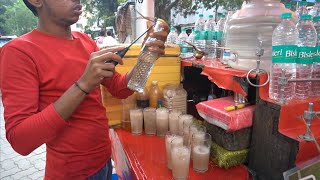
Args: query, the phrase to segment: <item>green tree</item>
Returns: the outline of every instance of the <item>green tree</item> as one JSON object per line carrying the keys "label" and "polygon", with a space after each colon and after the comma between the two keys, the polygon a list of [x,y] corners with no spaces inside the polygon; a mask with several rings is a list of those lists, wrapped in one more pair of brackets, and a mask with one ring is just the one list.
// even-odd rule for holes
{"label": "green tree", "polygon": [[[0,15],[4,14],[6,10],[7,5],[8,6],[12,6],[13,2],[9,0],[0,0]],[[3,27],[2,28],[1,24],[4,24],[6,20],[6,19],[0,16],[0,35],[3,34],[7,34],[7,33]]]}
{"label": "green tree", "polygon": [[13,1],[11,0],[12,4],[9,3],[3,7],[5,7],[4,13],[0,14],[0,20],[4,20],[4,22],[0,23],[0,30],[4,32],[4,35],[15,35],[19,36],[26,33],[30,31],[37,26],[37,19],[32,13],[24,4],[22,0],[15,0]]}
{"label": "green tree", "polygon": [[89,27],[93,25],[95,23],[97,23],[99,27],[114,26],[115,24],[115,13],[117,10],[118,4],[119,6],[118,0],[82,0],[82,4],[84,5],[86,14],[85,15],[88,19],[88,25]]}
{"label": "green tree", "polygon": [[[197,9],[203,6],[208,9],[216,7],[223,6],[228,10],[238,8],[242,5],[243,0],[185,0],[155,0],[155,16],[164,19],[168,21],[170,18],[170,13],[173,8],[182,13],[186,16],[186,15],[195,13]],[[89,14],[94,14],[94,16],[87,15],[88,21],[88,27],[91,27],[94,23],[98,23],[99,27],[114,26],[115,15],[114,12],[116,12],[119,4],[126,2],[126,0],[82,0],[82,2],[85,6],[85,11]]]}
{"label": "green tree", "polygon": [[155,2],[155,12],[156,16],[164,19],[169,20],[170,17],[169,17],[171,9],[175,9],[177,12],[182,13],[185,17],[189,14],[193,14],[197,11],[196,10],[202,7],[205,7],[206,9],[210,9],[214,8],[216,13],[219,6],[223,6],[226,10],[233,10],[238,9],[240,8],[242,3],[243,3],[243,0],[191,0],[173,0],[175,1],[167,0],[158,0],[156,1]]}

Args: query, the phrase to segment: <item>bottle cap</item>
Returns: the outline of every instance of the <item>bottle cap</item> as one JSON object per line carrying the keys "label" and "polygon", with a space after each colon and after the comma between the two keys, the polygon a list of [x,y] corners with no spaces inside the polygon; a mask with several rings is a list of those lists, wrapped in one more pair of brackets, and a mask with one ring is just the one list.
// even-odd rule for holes
{"label": "bottle cap", "polygon": [[281,15],[282,20],[283,19],[293,18],[292,17],[292,13],[288,12],[284,13]]}
{"label": "bottle cap", "polygon": [[225,18],[225,14],[221,14],[220,18],[221,16],[221,18]]}
{"label": "bottle cap", "polygon": [[186,32],[187,29],[186,28],[182,28],[182,32]]}
{"label": "bottle cap", "polygon": [[199,14],[199,17],[203,17],[203,14]]}
{"label": "bottle cap", "polygon": [[209,18],[213,18],[213,15],[209,15]]}
{"label": "bottle cap", "polygon": [[151,84],[153,85],[157,85],[158,83],[158,81],[152,81]]}
{"label": "bottle cap", "polygon": [[315,22],[320,21],[320,16],[317,16],[313,18],[314,23]]}
{"label": "bottle cap", "polygon": [[305,14],[301,16],[301,20],[311,20],[312,18],[312,16],[307,14]]}
{"label": "bottle cap", "polygon": [[172,28],[171,26],[170,31],[175,31],[176,30],[173,26]]}
{"label": "bottle cap", "polygon": [[285,8],[290,9],[291,8],[291,4],[285,4]]}

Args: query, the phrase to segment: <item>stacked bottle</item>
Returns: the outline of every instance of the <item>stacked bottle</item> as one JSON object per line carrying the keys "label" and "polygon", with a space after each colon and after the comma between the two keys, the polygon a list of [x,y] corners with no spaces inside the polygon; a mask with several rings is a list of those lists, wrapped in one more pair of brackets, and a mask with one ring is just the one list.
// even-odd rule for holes
{"label": "stacked bottle", "polygon": [[[187,41],[188,42],[192,44],[196,44],[194,43],[195,37],[196,35],[195,30],[192,30],[191,34],[188,36]],[[192,57],[194,53],[194,49],[192,48],[193,47],[189,48],[188,54],[189,52],[189,57]]]}
{"label": "stacked bottle", "polygon": [[186,40],[187,42],[188,36],[186,32],[186,28],[183,28],[180,34],[179,34],[177,43],[180,47],[180,57],[183,58],[187,58],[189,54],[188,52],[189,50],[188,44],[185,43]]}
{"label": "stacked bottle", "polygon": [[171,44],[176,44],[178,39],[178,37],[176,29],[177,28],[171,27],[170,30],[169,34],[168,34],[166,43]]}
{"label": "stacked bottle", "polygon": [[[314,51],[317,41],[317,34],[313,24],[311,15],[307,15],[305,14],[301,16],[300,20],[297,25],[297,27],[299,34],[297,45],[298,45],[297,69],[297,78],[300,79],[308,79],[312,77],[312,73],[313,61]],[[311,90],[311,83],[310,81],[308,82],[297,82],[296,85],[296,97],[300,99],[307,99]]]}
{"label": "stacked bottle", "polygon": [[[298,31],[294,23],[291,18],[292,18],[292,13],[284,13],[281,15],[282,21],[276,28],[273,33],[272,40],[272,64],[270,72],[270,77],[269,96],[271,99],[278,100],[280,93],[280,88],[278,84],[278,79],[281,74],[283,68],[286,72],[285,76],[289,79],[296,79],[296,66],[295,61],[297,57],[297,46],[296,46],[298,35]],[[289,100],[294,97],[295,89],[294,83],[290,82],[284,87],[284,96],[285,100]]]}
{"label": "stacked bottle", "polygon": [[[216,33],[216,37],[218,45],[218,47],[221,47],[222,37],[223,39],[223,34],[226,22],[225,16],[226,15],[222,14],[218,22],[217,21],[217,25],[215,29]],[[217,51],[217,57],[220,58],[221,56],[221,51]]]}
{"label": "stacked bottle", "polygon": [[314,5],[309,12],[309,14],[313,17],[319,16],[320,14],[320,0],[316,0],[315,4]]}
{"label": "stacked bottle", "polygon": [[[228,34],[227,32],[229,27],[228,25],[228,21],[229,22],[231,18],[234,13],[233,11],[228,11],[228,12],[225,22],[223,33],[223,37],[221,41],[220,47],[226,47],[226,41]],[[217,51],[220,51],[221,55],[219,55],[223,57],[220,57],[220,61],[224,64],[228,64],[228,61],[233,60],[235,60],[235,56],[229,52],[231,51],[223,48]]]}
{"label": "stacked bottle", "polygon": [[305,1],[299,1],[298,4],[298,6],[296,10],[296,14],[299,20],[300,20],[300,17],[305,14],[308,14],[307,6],[307,2]]}
{"label": "stacked bottle", "polygon": [[199,14],[199,18],[196,20],[195,27],[196,33],[195,40],[195,44],[197,48],[205,52],[206,38],[205,40],[206,36],[206,32],[204,31],[205,25],[205,20],[203,16],[203,14]]}
{"label": "stacked bottle", "polygon": [[203,16],[203,14],[199,14],[199,16],[195,23],[195,30],[203,31],[205,26],[205,20]]}
{"label": "stacked bottle", "polygon": [[[312,78],[320,78],[320,16],[316,16],[313,20],[314,20],[314,26],[316,30],[317,34],[317,41],[314,59],[313,64]],[[311,82],[311,96],[315,96],[319,97],[320,95],[320,82]]]}
{"label": "stacked bottle", "polygon": [[213,15],[209,15],[209,17],[205,24],[205,30],[207,34],[206,42],[205,47],[206,50],[204,50],[208,53],[206,57],[206,58],[211,59],[217,58],[216,57],[216,44],[215,32],[215,28],[216,24],[214,18],[213,20]]}

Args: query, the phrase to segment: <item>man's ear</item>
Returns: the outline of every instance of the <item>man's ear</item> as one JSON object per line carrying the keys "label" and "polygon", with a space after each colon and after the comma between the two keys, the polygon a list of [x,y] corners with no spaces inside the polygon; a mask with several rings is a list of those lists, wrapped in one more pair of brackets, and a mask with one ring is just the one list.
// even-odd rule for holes
{"label": "man's ear", "polygon": [[30,4],[31,4],[36,8],[40,8],[42,6],[43,2],[42,0],[28,0]]}

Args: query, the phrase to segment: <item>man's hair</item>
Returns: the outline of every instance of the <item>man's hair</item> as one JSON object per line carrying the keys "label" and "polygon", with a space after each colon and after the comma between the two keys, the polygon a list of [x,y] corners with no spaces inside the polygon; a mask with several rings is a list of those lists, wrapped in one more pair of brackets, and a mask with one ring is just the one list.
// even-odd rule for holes
{"label": "man's hair", "polygon": [[35,7],[31,4],[30,4],[28,0],[23,0],[25,4],[32,12],[35,16],[38,16],[38,14]]}
{"label": "man's hair", "polygon": [[108,29],[107,34],[108,36],[112,36],[112,32],[109,30]]}
{"label": "man's hair", "polygon": [[105,30],[101,30],[99,33],[100,36],[105,36],[106,35],[106,31]]}

